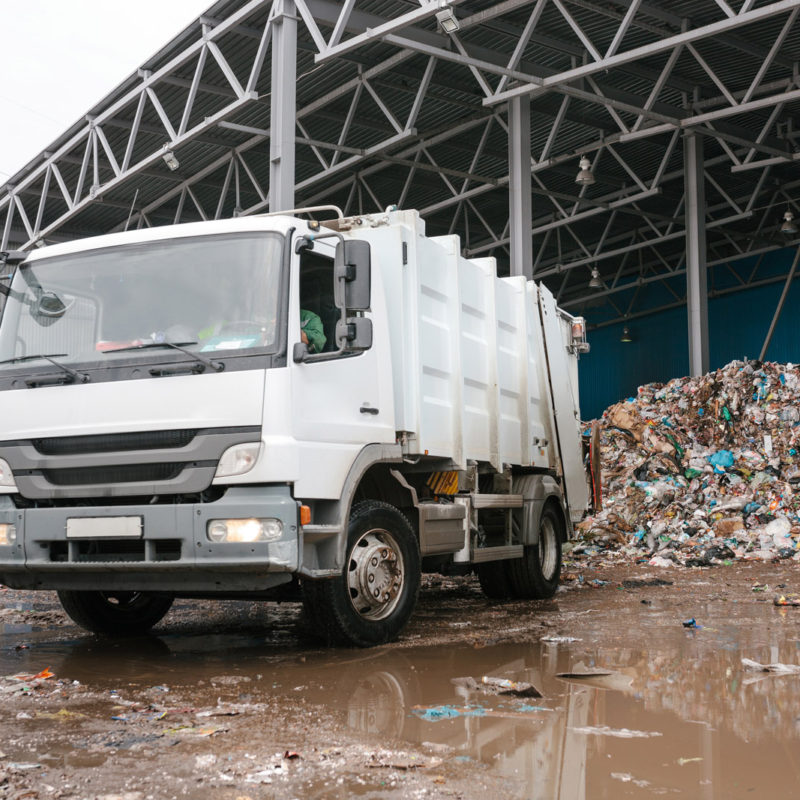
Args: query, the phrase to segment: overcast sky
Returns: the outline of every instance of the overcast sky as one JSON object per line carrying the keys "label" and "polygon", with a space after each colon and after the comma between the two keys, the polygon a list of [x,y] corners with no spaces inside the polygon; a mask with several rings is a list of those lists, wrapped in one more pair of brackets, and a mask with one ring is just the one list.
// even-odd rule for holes
{"label": "overcast sky", "polygon": [[213,0],[16,0],[0,0],[0,53],[2,57],[0,80],[0,185],[42,151],[61,133],[80,118],[105,95],[212,4]]}

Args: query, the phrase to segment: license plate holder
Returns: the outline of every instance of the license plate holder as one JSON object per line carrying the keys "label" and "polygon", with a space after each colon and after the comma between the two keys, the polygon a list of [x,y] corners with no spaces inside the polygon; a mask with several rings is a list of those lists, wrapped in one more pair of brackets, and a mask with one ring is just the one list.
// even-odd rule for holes
{"label": "license plate holder", "polygon": [[112,539],[123,538],[138,539],[143,537],[143,516],[112,516],[110,517],[87,517],[67,518],[66,525],[66,539]]}

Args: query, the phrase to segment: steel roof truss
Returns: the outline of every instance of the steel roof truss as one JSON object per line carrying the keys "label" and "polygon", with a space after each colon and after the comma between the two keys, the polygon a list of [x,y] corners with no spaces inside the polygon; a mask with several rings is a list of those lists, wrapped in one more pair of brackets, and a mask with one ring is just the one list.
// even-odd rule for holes
{"label": "steel roof truss", "polygon": [[781,14],[792,10],[798,6],[798,0],[779,0],[761,8],[741,13],[735,16],[691,30],[686,30],[674,36],[655,41],[609,57],[600,59],[540,80],[533,79],[526,85],[495,93],[492,98],[487,98],[483,104],[491,105],[506,101],[511,97],[523,93],[541,94],[542,90],[550,88],[555,85],[560,85],[664,52],[668,52],[679,45],[685,45]]}
{"label": "steel roof truss", "polygon": [[574,18],[568,11],[561,0],[551,0],[552,4],[556,7],[583,44],[584,46],[595,62],[602,61],[602,56]]}
{"label": "steel roof truss", "polygon": [[[178,129],[178,135],[182,135],[186,132],[197,94],[206,60],[208,49],[207,47],[202,47],[199,53],[198,59],[193,78]],[[141,109],[144,98],[143,94],[136,114],[140,120],[141,114]],[[132,133],[131,140],[131,144],[134,137]]]}

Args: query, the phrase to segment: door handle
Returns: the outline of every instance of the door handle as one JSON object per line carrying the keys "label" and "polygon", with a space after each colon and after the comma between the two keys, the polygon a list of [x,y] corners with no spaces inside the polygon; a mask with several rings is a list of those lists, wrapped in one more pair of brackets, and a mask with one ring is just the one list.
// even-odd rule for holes
{"label": "door handle", "polygon": [[365,405],[362,405],[359,412],[374,415],[379,415],[379,409],[377,408]]}

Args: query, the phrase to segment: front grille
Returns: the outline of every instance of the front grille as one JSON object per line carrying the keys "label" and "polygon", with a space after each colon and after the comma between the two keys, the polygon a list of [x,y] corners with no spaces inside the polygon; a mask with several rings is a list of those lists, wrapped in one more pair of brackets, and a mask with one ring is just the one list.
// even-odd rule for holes
{"label": "front grille", "polygon": [[143,482],[164,482],[176,478],[187,465],[184,461],[183,462],[159,463],[117,466],[42,470],[43,477],[51,484],[57,486],[72,486]]}
{"label": "front grille", "polygon": [[61,503],[77,499],[101,498],[115,503],[114,498],[142,496],[148,499],[166,494],[187,496],[207,491],[212,482],[221,456],[230,446],[260,439],[260,426],[234,426],[116,433],[81,436],[62,436],[0,441],[0,454],[10,465],[22,499],[33,501],[52,501],[56,499]]}
{"label": "front grille", "polygon": [[171,449],[185,447],[196,437],[199,431],[195,428],[185,430],[168,430],[113,434],[46,438],[32,440],[33,447],[42,455],[70,455],[156,449]]}
{"label": "front grille", "polygon": [[[146,541],[142,540],[88,540],[68,542],[67,541],[50,542],[50,561],[58,563],[128,562],[157,561],[176,561],[181,559],[181,541],[176,539]],[[147,548],[150,544],[150,553],[148,559]]]}

